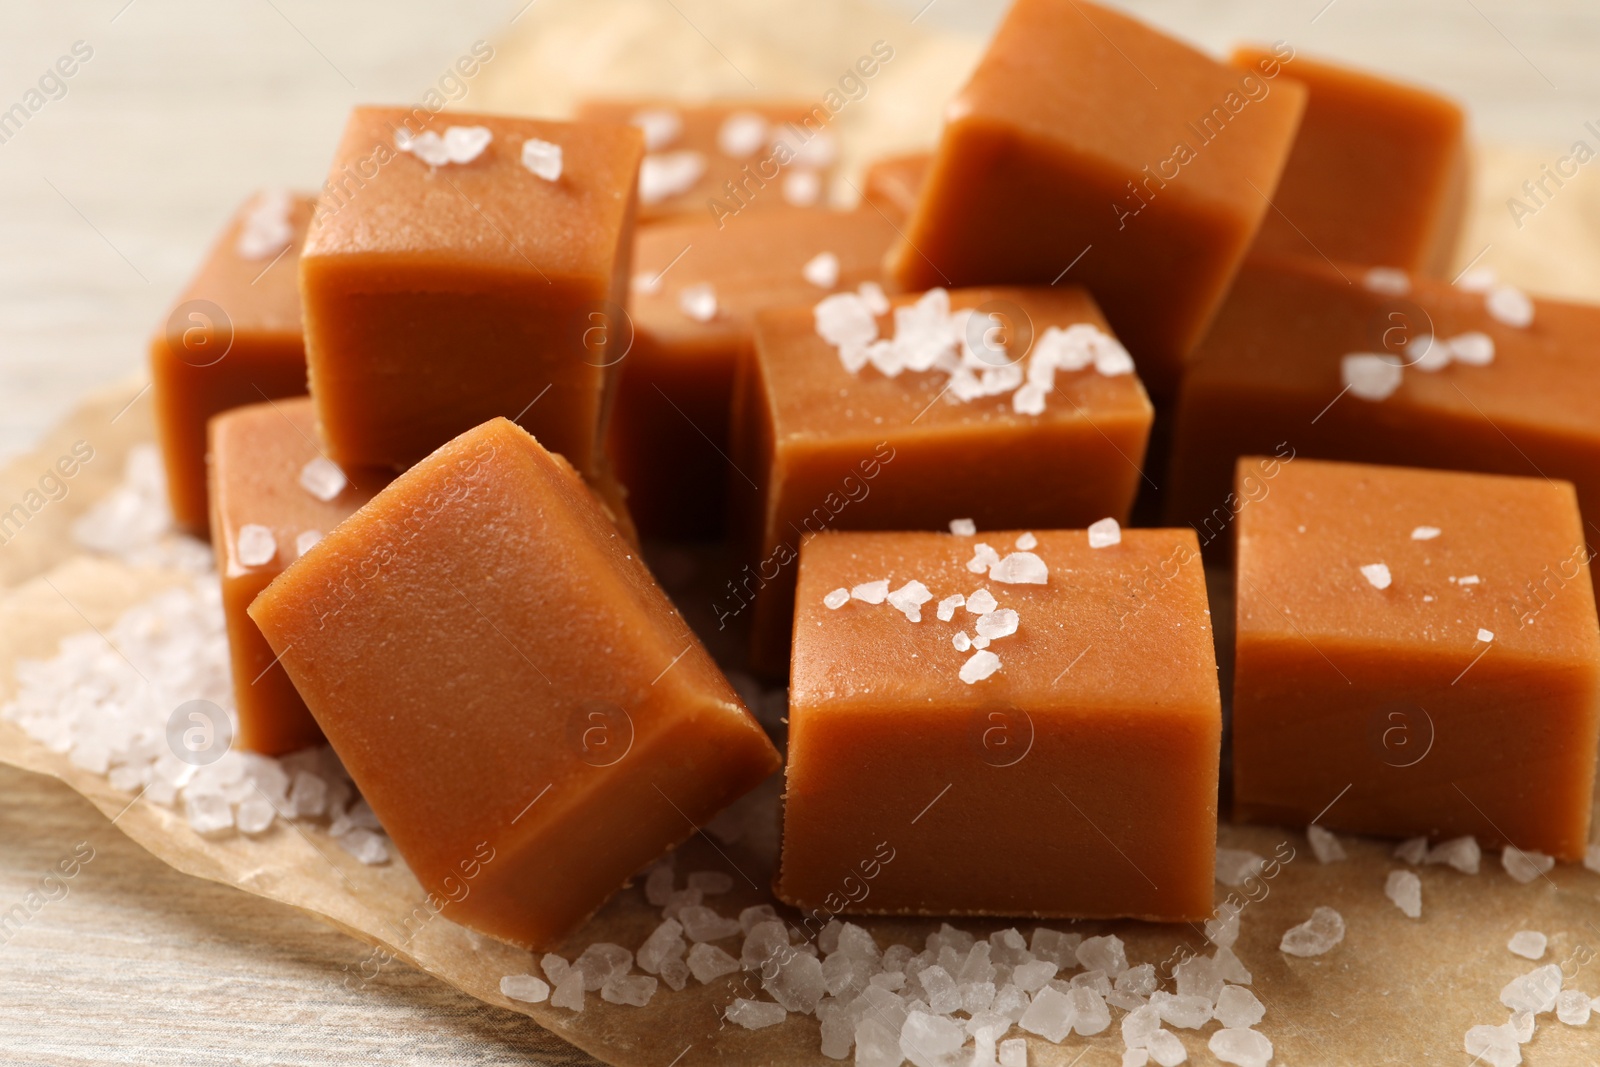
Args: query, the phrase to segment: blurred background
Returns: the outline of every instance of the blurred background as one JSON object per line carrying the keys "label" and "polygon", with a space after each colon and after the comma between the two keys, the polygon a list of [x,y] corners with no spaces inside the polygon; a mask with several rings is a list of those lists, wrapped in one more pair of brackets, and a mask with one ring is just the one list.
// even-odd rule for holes
{"label": "blurred background", "polygon": [[[897,57],[841,118],[847,178],[870,155],[932,143],[943,103],[964,80],[1005,0],[451,0],[236,0],[0,0],[0,459],[26,448],[91,389],[143,373],[145,342],[225,219],[257,187],[319,188],[346,112],[355,103],[417,103],[438,92],[456,109],[560,116],[585,95],[642,93],[818,96],[876,39],[892,43]],[[184,1062],[205,1048],[215,1060],[273,1063],[375,1058],[424,1062],[589,1062],[519,1017],[484,1006],[398,964],[383,976],[381,997],[339,997],[339,978],[365,951],[342,935],[277,905],[176,874],[127,843],[63,789],[60,804],[38,812],[0,804],[0,837],[9,852],[3,899],[14,899],[82,827],[99,828],[100,873],[51,911],[49,948],[0,947],[0,985],[13,1024],[33,1031],[41,1062]],[[1445,91],[1467,104],[1479,149],[1475,220],[1460,252],[1539,292],[1600,301],[1600,160],[1589,164],[1519,229],[1505,201],[1580,139],[1600,149],[1600,5],[1590,0],[1105,0],[1219,55],[1241,40],[1290,42],[1299,52],[1343,61]],[[495,51],[473,79],[453,81],[446,71],[481,40]],[[106,988],[107,960],[119,981]]]}

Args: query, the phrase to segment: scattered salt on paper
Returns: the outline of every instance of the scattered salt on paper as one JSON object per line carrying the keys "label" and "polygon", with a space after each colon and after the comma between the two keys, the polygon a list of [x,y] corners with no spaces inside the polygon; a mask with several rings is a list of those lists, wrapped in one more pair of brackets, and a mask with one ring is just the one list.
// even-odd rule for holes
{"label": "scattered salt on paper", "polygon": [[1481,849],[1472,835],[1467,835],[1445,841],[1427,850],[1424,861],[1428,864],[1443,864],[1467,874],[1476,875],[1480,871]]}
{"label": "scattered salt on paper", "polygon": [[1395,848],[1393,855],[1404,862],[1414,865],[1422,864],[1426,860],[1428,853],[1428,839],[1424,837],[1413,837],[1403,841]]}
{"label": "scattered salt on paper", "polygon": [[1287,930],[1280,941],[1280,951],[1299,957],[1310,957],[1325,954],[1344,939],[1345,926],[1341,915],[1334,909],[1324,906],[1314,908],[1311,919]]}
{"label": "scattered salt on paper", "polygon": [[1502,866],[1513,879],[1522,884],[1531,883],[1545,874],[1554,866],[1554,858],[1538,851],[1524,850],[1508,844],[1501,852]]}
{"label": "scattered salt on paper", "polygon": [[549,999],[551,988],[549,984],[536,976],[524,974],[525,975],[508,975],[501,978],[500,988],[501,994],[511,999],[528,1003],[542,1003]]}
{"label": "scattered salt on paper", "polygon": [[1265,858],[1256,853],[1246,850],[1218,847],[1216,851],[1215,866],[1215,881],[1227,886],[1236,887],[1243,885],[1248,878],[1259,875],[1265,864]]}
{"label": "scattered salt on paper", "polygon": [[1325,864],[1346,859],[1346,852],[1336,836],[1331,832],[1313,823],[1307,830],[1307,835],[1310,846],[1314,855],[1320,863]]}
{"label": "scattered salt on paper", "polygon": [[1384,891],[1386,896],[1409,918],[1420,918],[1422,909],[1421,880],[1415,873],[1408,870],[1399,869],[1390,871],[1387,877]]}
{"label": "scattered salt on paper", "polygon": [[1547,947],[1547,937],[1543,933],[1529,930],[1519,930],[1509,939],[1507,947],[1512,953],[1530,960],[1539,960],[1544,954]]}

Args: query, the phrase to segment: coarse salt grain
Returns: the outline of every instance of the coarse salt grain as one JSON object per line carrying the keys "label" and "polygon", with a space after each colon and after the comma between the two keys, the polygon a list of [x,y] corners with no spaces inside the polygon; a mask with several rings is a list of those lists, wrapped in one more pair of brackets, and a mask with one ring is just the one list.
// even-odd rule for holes
{"label": "coarse salt grain", "polygon": [[975,628],[981,637],[991,640],[1012,635],[1017,631],[1019,620],[1018,612],[1011,609],[998,609],[979,617]]}
{"label": "coarse salt grain", "polygon": [[689,191],[706,171],[706,160],[700,152],[685,149],[676,151],[646,154],[641,162],[638,183],[638,193],[641,203],[652,205]]}
{"label": "coarse salt grain", "polygon": [[1415,866],[1424,862],[1428,853],[1428,838],[1421,836],[1405,839],[1394,849],[1393,856]]}
{"label": "coarse salt grain", "polygon": [[1451,358],[1456,362],[1471,366],[1487,366],[1493,362],[1496,350],[1493,339],[1488,335],[1479,331],[1470,331],[1451,338],[1446,343]]}
{"label": "coarse salt grain", "polygon": [[1007,584],[1048,584],[1048,567],[1038,555],[1030,552],[1017,551],[1009,554],[989,567],[989,576],[992,580]]}
{"label": "coarse salt grain", "polygon": [[940,621],[951,621],[954,615],[955,610],[963,606],[966,598],[961,594],[957,593],[940,601],[937,607],[937,616]]}
{"label": "coarse salt grain", "polygon": [[1463,873],[1474,875],[1479,873],[1481,858],[1481,849],[1472,835],[1466,835],[1445,841],[1427,850],[1424,862],[1431,865],[1447,865]]}
{"label": "coarse salt grain", "polygon": [[850,600],[851,594],[848,588],[841,587],[828,593],[824,598],[824,605],[830,609],[837,610]]}
{"label": "coarse salt grain", "polygon": [[1378,266],[1370,268],[1363,277],[1363,287],[1370,291],[1393,296],[1404,296],[1411,290],[1409,275],[1403,270],[1391,267]]}
{"label": "coarse salt grain", "polygon": [[1583,1026],[1588,1023],[1591,1013],[1596,1010],[1595,1003],[1585,994],[1577,990],[1565,990],[1557,995],[1555,1009],[1558,1020],[1567,1025],[1574,1026]]}
{"label": "coarse salt grain", "polygon": [[1095,549],[1113,546],[1121,542],[1121,527],[1115,518],[1107,517],[1092,523],[1088,528],[1087,533],[1089,546]]}
{"label": "coarse salt grain", "polygon": [[1319,906],[1314,909],[1311,919],[1287,930],[1280,941],[1280,951],[1299,957],[1310,957],[1325,954],[1344,939],[1345,926],[1341,915],[1334,909],[1324,906]]}
{"label": "coarse salt grain", "polygon": [[693,976],[702,983],[708,983],[718,978],[735,972],[740,969],[739,961],[720,947],[703,942],[694,944],[688,951],[687,962]]}
{"label": "coarse salt grain", "polygon": [[319,530],[312,529],[300,532],[296,537],[295,541],[296,557],[303,556],[320,541],[323,535]]}
{"label": "coarse salt grain", "polygon": [[1538,960],[1545,954],[1548,940],[1545,934],[1537,931],[1519,930],[1509,940],[1507,946],[1512,953],[1530,960]]}
{"label": "coarse salt grain", "polygon": [[713,286],[709,283],[701,283],[684,288],[679,295],[679,307],[684,314],[695,321],[704,323],[712,321],[718,315],[718,300]]}
{"label": "coarse salt grain", "polygon": [[523,142],[520,155],[522,166],[536,176],[548,182],[556,182],[561,178],[564,167],[563,146],[536,138],[529,138]]}
{"label": "coarse salt grain", "polygon": [[275,537],[271,529],[261,524],[244,524],[237,533],[236,551],[240,564],[252,567],[266,565],[272,561],[278,552]]}
{"label": "coarse salt grain", "polygon": [[980,616],[986,615],[998,608],[998,602],[987,589],[979,589],[965,598],[965,607],[969,613]]}
{"label": "coarse salt grain", "polygon": [[949,520],[949,529],[952,534],[959,536],[974,536],[977,532],[974,520],[967,518]]}
{"label": "coarse salt grain", "polygon": [[1442,532],[1440,528],[1431,526],[1416,526],[1411,533],[1411,539],[1418,541],[1425,541],[1434,539],[1439,537]]}
{"label": "coarse salt grain", "polygon": [[1015,543],[1015,547],[1020,550],[1031,550],[1037,547],[1038,542],[1036,536],[1031,532],[1025,532],[1016,539]]}
{"label": "coarse salt grain", "polygon": [[1384,891],[1386,896],[1406,915],[1411,918],[1419,918],[1422,910],[1421,889],[1420,879],[1415,873],[1408,870],[1391,870],[1387,877]]}
{"label": "coarse salt grain", "polygon": [[1391,571],[1385,563],[1374,563],[1360,566],[1359,570],[1373,588],[1380,590],[1384,590],[1390,587],[1392,580]]}
{"label": "coarse salt grain", "polygon": [[1313,823],[1307,830],[1308,840],[1313,853],[1321,865],[1346,859],[1347,855],[1342,845],[1333,833]]}
{"label": "coarse salt grain", "polygon": [[1358,398],[1370,401],[1380,401],[1386,399],[1399,388],[1402,378],[1402,367],[1388,356],[1369,353],[1355,353],[1341,357],[1341,379],[1347,390]]}
{"label": "coarse salt grain", "polygon": [[1476,575],[1461,576],[1457,580],[1458,584],[1465,586],[1472,585],[1476,585],[1480,583],[1480,578]]}
{"label": "coarse salt grain", "polygon": [[1484,628],[1480,628],[1477,632],[1476,637],[1479,642],[1488,643],[1493,641],[1495,636],[1493,632]]}
{"label": "coarse salt grain", "polygon": [[789,205],[800,207],[809,207],[818,203],[822,195],[822,179],[816,171],[808,168],[792,168],[785,174],[781,187],[782,196]]}
{"label": "coarse salt grain", "polygon": [[1452,357],[1452,350],[1449,343],[1430,334],[1422,334],[1408,341],[1405,347],[1406,358],[1410,365],[1421,371],[1431,373],[1444,369],[1450,364]]}
{"label": "coarse salt grain", "polygon": [[549,999],[551,988],[549,984],[535,975],[505,975],[500,981],[500,991],[506,998],[528,1003],[542,1003]]}
{"label": "coarse salt grain", "polygon": [[921,622],[921,605],[932,599],[932,594],[923,583],[917,580],[911,580],[900,588],[887,595],[886,599],[890,605],[903,613],[910,622]]}
{"label": "coarse salt grain", "polygon": [[975,651],[962,666],[959,672],[960,679],[965,683],[970,685],[990,677],[1000,668],[1000,661],[994,653],[985,650]]}
{"label": "coarse salt grain", "polygon": [[831,289],[837,284],[840,272],[840,264],[837,256],[831,252],[823,251],[804,264],[801,272],[804,279],[813,285],[823,289]]}
{"label": "coarse salt grain", "polygon": [[966,565],[968,570],[974,573],[985,573],[1000,562],[1000,556],[988,543],[979,542],[974,545],[974,556]]}
{"label": "coarse salt grain", "polygon": [[952,645],[957,651],[964,652],[969,651],[972,647],[973,643],[971,637],[964,631],[959,631],[952,636]]}
{"label": "coarse salt grain", "polygon": [[1265,859],[1257,853],[1247,850],[1218,847],[1215,851],[1214,878],[1221,884],[1232,887],[1242,886],[1250,877],[1257,876],[1265,866]]}
{"label": "coarse salt grain", "polygon": [[642,131],[647,151],[655,151],[668,147],[682,134],[682,118],[677,111],[666,108],[652,108],[638,111],[629,119],[630,123]]}
{"label": "coarse salt grain", "polygon": [[301,469],[298,479],[300,486],[317,499],[324,501],[331,501],[337,497],[348,484],[348,480],[342,469],[325,457],[319,456],[307,462]]}
{"label": "coarse salt grain", "polygon": [[264,259],[276,255],[294,239],[290,216],[294,204],[290,194],[284,190],[268,190],[259,195],[244,220],[236,244],[236,250],[241,257],[254,260]]}
{"label": "coarse salt grain", "polygon": [[728,115],[720,125],[717,136],[718,149],[725,155],[735,158],[748,158],[761,148],[767,141],[770,129],[767,119],[758,113],[750,111],[737,111]]}
{"label": "coarse salt grain", "polygon": [[859,584],[851,588],[850,593],[853,598],[874,605],[882,604],[887,599],[889,582],[886,578],[878,580]]}
{"label": "coarse salt grain", "polygon": [[1509,1024],[1492,1025],[1480,1024],[1470,1028],[1465,1034],[1464,1051],[1474,1057],[1473,1064],[1483,1063],[1489,1067],[1514,1067],[1522,1062],[1518,1037]]}
{"label": "coarse salt grain", "polygon": [[1210,1050],[1221,1062],[1242,1067],[1266,1067],[1273,1057],[1273,1046],[1267,1037],[1254,1030],[1239,1028],[1225,1028],[1211,1035],[1208,1044]]}
{"label": "coarse salt grain", "polygon": [[1485,295],[1485,308],[1491,317],[1504,324],[1516,328],[1525,328],[1532,323],[1534,316],[1534,307],[1530,298],[1520,290],[1508,285],[1494,285]]}
{"label": "coarse salt grain", "polygon": [[1525,850],[1509,845],[1502,850],[1501,857],[1503,868],[1514,880],[1522,884],[1531,883],[1549,871],[1554,865],[1554,858],[1539,851]]}

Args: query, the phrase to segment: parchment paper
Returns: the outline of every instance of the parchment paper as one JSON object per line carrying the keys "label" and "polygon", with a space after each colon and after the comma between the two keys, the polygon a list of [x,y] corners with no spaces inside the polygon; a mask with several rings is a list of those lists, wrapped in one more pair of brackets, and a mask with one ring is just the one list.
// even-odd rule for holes
{"label": "parchment paper", "polygon": [[[1382,895],[1393,844],[1346,838],[1347,862],[1319,866],[1300,831],[1222,826],[1221,844],[1293,856],[1244,909],[1238,952],[1269,1012],[1258,1028],[1274,1042],[1277,1064],[1466,1064],[1461,1039],[1470,1025],[1504,1021],[1498,990],[1534,965],[1506,951],[1506,940],[1518,929],[1539,929],[1551,937],[1544,961],[1563,964],[1572,986],[1600,995],[1600,876],[1568,865],[1526,887],[1512,882],[1491,854],[1475,878],[1438,866],[1422,868],[1422,919],[1408,920]],[[278,822],[260,838],[203,839],[190,831],[181,814],[129,797],[0,721],[0,760],[59,778],[87,797],[127,835],[176,868],[297,907],[373,946],[374,952],[345,976],[354,991],[375,967],[413,965],[486,1002],[524,1013],[595,1056],[622,1067],[736,1063],[821,1064],[817,1022],[801,1015],[755,1033],[721,1023],[720,1011],[745,990],[740,974],[675,993],[663,986],[645,1009],[606,1004],[593,993],[583,1014],[509,1001],[498,992],[502,975],[538,971],[530,955],[425,912],[422,891],[402,862],[364,867],[315,826]],[[933,137],[940,108],[979,51],[973,39],[929,32],[861,4],[774,3],[766,26],[697,6],[693,25],[670,4],[590,1],[583,4],[536,6],[513,26],[465,107],[557,114],[586,93],[822,93],[876,38],[893,41],[897,57],[841,119],[847,176],[866,154],[918,146]],[[16,660],[49,656],[67,634],[109,625],[124,609],[188,577],[79,555],[66,534],[72,520],[116,481],[129,448],[151,438],[148,397],[137,381],[90,398],[36,449],[0,470],[0,500],[17,500],[77,440],[91,441],[96,455],[0,554],[0,701],[13,691]],[[1506,232],[1504,197],[1539,166],[1537,153],[1483,152],[1476,211],[1463,260],[1487,243],[1504,276],[1534,289],[1593,298],[1600,273],[1600,236],[1574,220],[1600,217],[1600,189],[1577,188],[1513,240]],[[678,871],[725,870],[735,879],[732,893],[707,900],[725,915],[769,898],[778,819],[775,780],[745,803],[750,834],[732,846],[697,837],[679,851]],[[592,941],[614,941],[634,950],[660,919],[637,885],[620,893],[560,950],[569,959]],[[1126,940],[1131,961],[1161,963],[1183,947],[1204,949],[1203,935],[1193,928],[1127,923],[1054,924],[1090,935],[1110,931]],[[1600,1021],[1570,1029],[1546,1015],[1524,1055],[1529,1064],[1591,1064],[1600,1059]],[[1279,937],[1321,903],[1337,908],[1348,923],[1347,939],[1324,957],[1298,960],[1278,952]],[[1117,1063],[1123,1045],[1115,1022],[1108,1032],[1054,1046],[1030,1037],[1030,1063],[1043,1066]],[[881,943],[921,944],[936,922],[864,919]],[[1176,1031],[1197,1063],[1215,1062],[1204,1045],[1215,1023],[1200,1031]],[[788,11],[813,12],[815,33],[797,40]],[[958,926],[982,934],[1006,924],[961,921]]]}

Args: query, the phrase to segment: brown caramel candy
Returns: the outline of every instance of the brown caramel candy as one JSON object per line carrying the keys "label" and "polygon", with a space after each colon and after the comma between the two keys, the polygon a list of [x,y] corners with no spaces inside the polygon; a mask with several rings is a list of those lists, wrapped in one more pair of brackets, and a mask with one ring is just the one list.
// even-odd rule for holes
{"label": "brown caramel candy", "polygon": [[879,277],[882,258],[895,231],[873,210],[866,208],[851,212],[767,212],[740,218],[720,228],[706,221],[664,223],[641,230],[635,249],[635,276],[630,313],[633,332],[608,433],[608,447],[618,476],[627,487],[629,508],[647,535],[676,537],[712,535],[721,529],[726,510],[730,409],[735,371],[740,355],[750,349],[754,314],[762,308],[807,302]]}
{"label": "brown caramel candy", "polygon": [[[1469,834],[1489,849],[1512,845],[1569,860],[1582,860],[1588,838],[1600,721],[1600,643],[1583,526],[1571,484],[1546,480],[1297,460],[1276,465],[1267,489],[1238,516],[1237,650],[1233,709],[1234,805],[1241,819],[1300,827],[1314,818],[1327,827],[1369,834],[1445,838]],[[1241,479],[1262,469],[1254,458],[1240,462]]]}
{"label": "brown caramel candy", "polygon": [[1263,75],[1277,68],[1309,89],[1304,116],[1273,200],[1275,208],[1264,217],[1254,251],[1390,266],[1417,273],[1448,277],[1467,206],[1468,164],[1464,114],[1457,104],[1439,95],[1337,65],[1296,57],[1288,60],[1261,48],[1240,48],[1232,56],[1234,66]]}
{"label": "brown caramel candy", "polygon": [[164,459],[169,499],[175,520],[190,532],[204,536],[208,527],[206,424],[209,417],[233,407],[306,393],[306,364],[297,273],[301,246],[312,217],[314,197],[267,190],[248,199],[229,222],[150,344],[150,366],[158,434]]}
{"label": "brown caramel candy", "polygon": [[[1272,261],[1254,260],[1246,266],[1194,361],[1179,398],[1167,488],[1169,521],[1194,526],[1206,551],[1227,546],[1230,518],[1243,504],[1232,483],[1234,462],[1243,455],[1296,456],[1567,479],[1575,484],[1586,516],[1600,516],[1600,436],[1591,399],[1600,387],[1600,365],[1594,358],[1593,339],[1600,331],[1600,307],[1528,298],[1507,287],[1474,292],[1424,278],[1389,277],[1358,267],[1295,257]],[[1387,372],[1372,365],[1379,357],[1399,364]]]}
{"label": "brown caramel candy", "polygon": [[591,915],[619,886],[781,766],[772,744],[574,469],[508,420],[495,419],[458,437],[417,464],[309,550],[259,596],[249,609],[347,769],[425,889],[443,895],[462,862],[489,850],[468,896],[451,906],[453,919],[524,946],[548,947]]}
{"label": "brown caramel candy", "polygon": [[[1096,549],[1084,531],[981,532],[975,537],[933,533],[824,533],[807,538],[801,549],[795,627],[780,897],[806,910],[922,915],[946,914],[1195,920],[1212,911],[1221,712],[1204,576],[1191,530],[1123,530],[1120,542]],[[967,567],[981,540],[1006,557],[1021,540],[1049,572],[1043,584],[1005,584]],[[896,596],[913,580],[925,586],[916,621],[895,606]],[[891,596],[884,602],[870,585],[886,581]]]}
{"label": "brown caramel candy", "polygon": [[321,741],[322,735],[290,679],[247,611],[254,598],[305,550],[360,507],[393,476],[385,471],[366,469],[345,473],[321,455],[316,445],[314,409],[309,397],[245,406],[217,416],[210,423],[211,534],[220,576],[239,729],[238,744],[245,749],[277,756]]}
{"label": "brown caramel candy", "polygon": [[833,119],[827,109],[799,101],[754,101],[685,105],[669,100],[589,100],[578,108],[579,120],[635,124],[645,135],[647,152],[640,174],[639,220],[647,224],[675,218],[694,218],[726,224],[749,209],[757,212],[826,206],[837,150],[835,135],[827,128]]}
{"label": "brown caramel candy", "polygon": [[[589,477],[598,475],[600,435],[615,369],[612,324],[621,319],[632,244],[635,177],[642,149],[638,130],[595,123],[574,124],[463,114],[440,115],[432,129],[415,132],[402,124],[413,113],[395,108],[357,108],[350,115],[301,264],[310,381],[326,449],[339,464],[406,467],[465,430],[497,415],[513,418]],[[458,142],[480,150],[467,162],[440,157]]]}
{"label": "brown caramel candy", "polygon": [[[881,344],[910,344],[926,358],[930,351],[914,342],[949,322],[945,360],[961,364],[961,371],[898,369],[892,377],[871,362],[852,372],[839,351],[819,334],[820,305],[769,310],[757,314],[754,349],[736,399],[735,470],[729,482],[748,555],[714,610],[722,621],[740,614],[754,596],[754,664],[764,672],[781,673],[788,652],[795,559],[800,537],[823,530],[944,530],[953,518],[972,518],[979,528],[1080,528],[1107,516],[1125,520],[1137,488],[1153,410],[1144,390],[1093,301],[1081,288],[1064,284],[1056,287],[975,289],[897,297],[875,321]],[[1054,354],[1063,333],[1093,336],[1102,360],[1052,374],[1048,389],[1028,380]],[[990,379],[997,391],[974,395]]]}
{"label": "brown caramel candy", "polygon": [[1236,71],[1120,12],[1081,0],[1016,0],[967,85],[948,108],[944,133],[889,273],[904,288],[1071,281],[1087,286],[1137,360],[1141,377],[1158,397],[1174,391],[1186,356],[1203,332],[1259,227],[1293,140],[1306,92],[1297,82]]}

